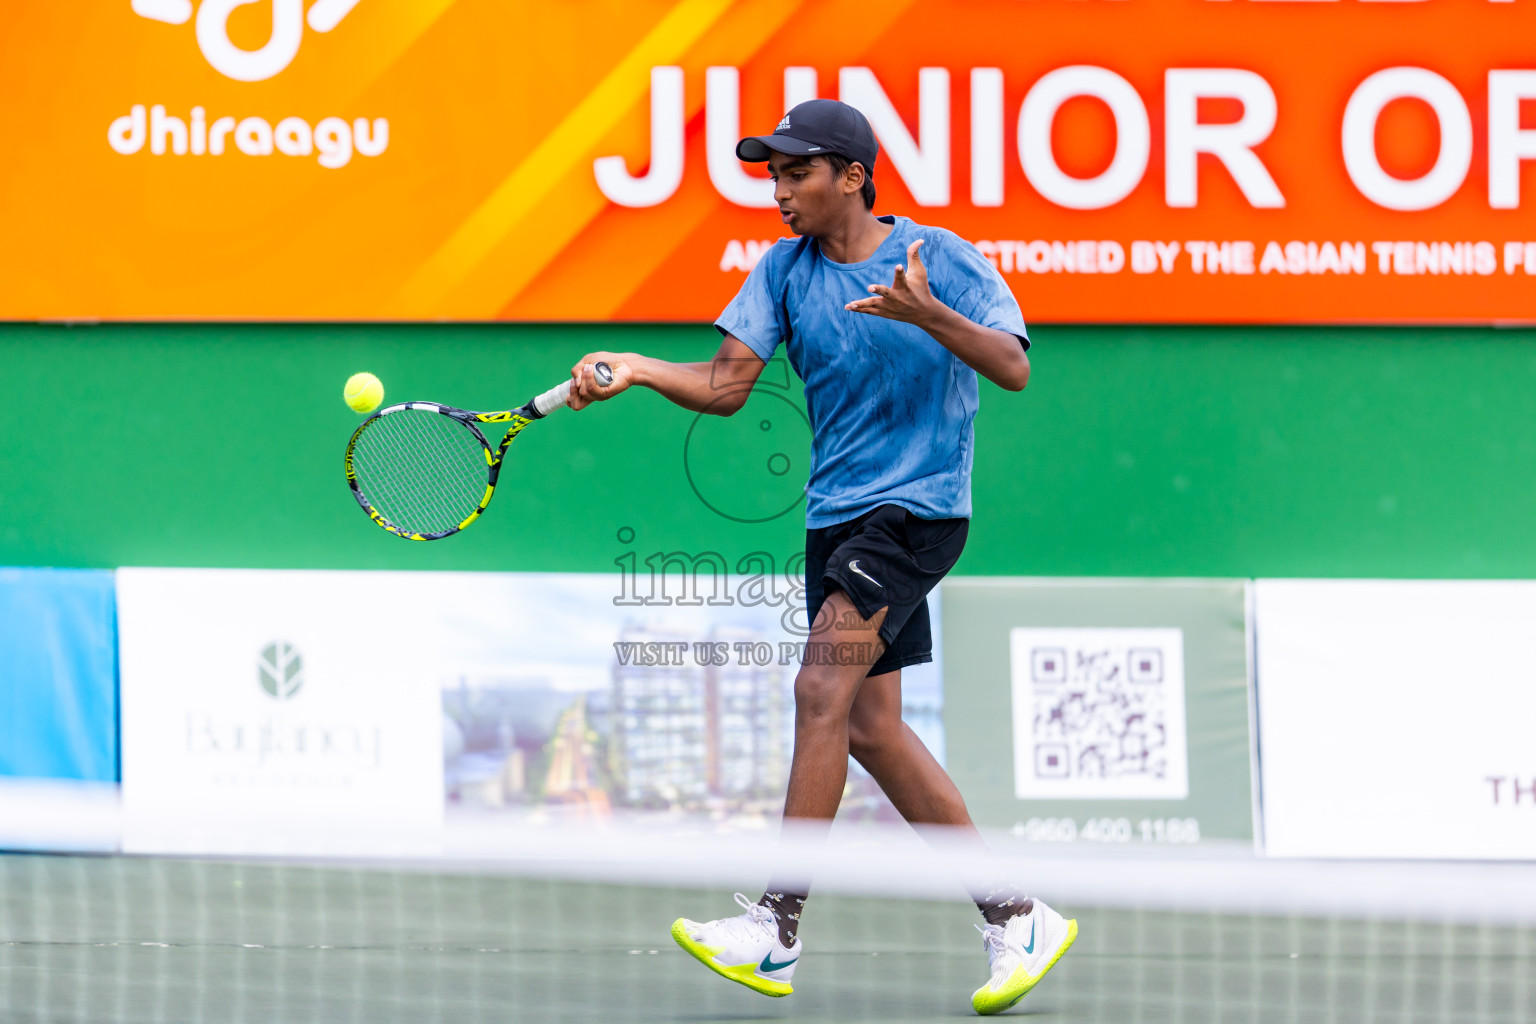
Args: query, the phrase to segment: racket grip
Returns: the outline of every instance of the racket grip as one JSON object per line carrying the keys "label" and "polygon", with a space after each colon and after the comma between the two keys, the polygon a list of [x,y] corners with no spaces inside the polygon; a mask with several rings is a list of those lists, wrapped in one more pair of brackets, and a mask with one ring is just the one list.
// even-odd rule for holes
{"label": "racket grip", "polygon": [[[573,381],[568,380],[536,397],[532,403],[535,410],[541,417],[568,404]],[[613,382],[612,369],[604,362],[598,362],[594,367],[594,374],[599,384],[605,388]]]}

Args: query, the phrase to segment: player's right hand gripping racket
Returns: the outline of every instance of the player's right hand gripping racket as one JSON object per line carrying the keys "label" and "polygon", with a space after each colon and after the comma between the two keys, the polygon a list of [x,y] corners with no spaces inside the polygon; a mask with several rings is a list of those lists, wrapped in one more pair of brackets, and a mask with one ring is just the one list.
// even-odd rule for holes
{"label": "player's right hand gripping racket", "polygon": [[[473,412],[430,402],[409,402],[377,410],[358,427],[347,446],[345,462],[347,480],[359,505],[375,524],[396,536],[417,541],[435,540],[457,533],[475,521],[489,507],[509,445],[528,424],[568,404],[572,381],[566,380],[516,410],[493,412]],[[494,451],[477,424],[510,423],[498,447]],[[593,369],[598,383],[606,388],[613,380],[610,367],[601,361]]]}

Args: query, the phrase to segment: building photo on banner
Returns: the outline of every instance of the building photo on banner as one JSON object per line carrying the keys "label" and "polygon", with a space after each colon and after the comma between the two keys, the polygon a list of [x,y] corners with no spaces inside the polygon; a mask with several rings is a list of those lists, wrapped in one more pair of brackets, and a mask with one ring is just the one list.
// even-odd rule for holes
{"label": "building photo on banner", "polygon": [[1536,440],[1536,0],[186,0],[0,4],[0,816],[0,1024],[560,1022],[906,1024],[1009,1012],[1047,1023],[1526,1024],[1536,1020]]}

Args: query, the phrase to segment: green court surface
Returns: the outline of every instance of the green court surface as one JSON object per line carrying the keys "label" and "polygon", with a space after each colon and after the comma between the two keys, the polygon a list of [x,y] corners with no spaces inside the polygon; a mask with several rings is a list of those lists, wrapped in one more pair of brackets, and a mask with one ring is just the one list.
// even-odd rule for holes
{"label": "green court surface", "polygon": [[[807,908],[805,958],[791,998],[770,1000],[714,976],[673,946],[666,931],[675,916],[706,918],[735,912],[729,893],[413,871],[81,857],[0,856],[0,1018],[5,1024],[167,1022],[484,1022],[932,1021],[972,1017],[968,995],[987,975],[973,909],[968,904],[819,896]],[[1062,906],[1082,924],[1079,942],[1038,989],[1011,1011],[1044,1022],[1521,1022],[1536,1019],[1536,930],[1415,922],[1299,919]]]}

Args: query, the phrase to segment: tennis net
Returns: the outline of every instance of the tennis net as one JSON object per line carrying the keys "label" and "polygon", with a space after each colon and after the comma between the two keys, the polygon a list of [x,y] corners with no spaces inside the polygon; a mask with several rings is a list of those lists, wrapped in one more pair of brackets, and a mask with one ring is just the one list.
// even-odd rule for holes
{"label": "tennis net", "polygon": [[[667,927],[678,915],[703,920],[736,912],[722,876],[687,885],[676,880],[677,865],[639,864],[617,836],[585,869],[569,859],[343,864],[27,855],[0,856],[0,1019],[10,1024],[212,1022],[706,1021],[779,1018],[807,1021],[928,1021],[970,1015],[968,995],[988,973],[973,909],[953,883],[926,874],[901,887],[888,858],[866,886],[836,882],[813,893],[805,921],[806,954],[791,999],[769,1000],[709,974],[671,943]],[[1051,903],[1081,922],[1078,944],[1020,1008],[1053,1019],[1092,1022],[1521,1022],[1536,1019],[1536,929],[1523,904],[1499,914],[1492,889],[1532,880],[1525,866],[1435,866],[1432,877],[1399,876],[1399,896],[1427,881],[1440,887],[1395,906],[1348,899],[1350,868],[1186,859],[1153,867],[1123,858],[1078,859],[1078,874]],[[1067,860],[1029,863],[1043,887]],[[1455,895],[1457,878],[1491,897],[1485,906]],[[1313,894],[1285,909],[1275,893],[1305,890]],[[1239,896],[1233,871],[1248,871],[1251,899]],[[1081,878],[1102,877],[1097,898]]]}

